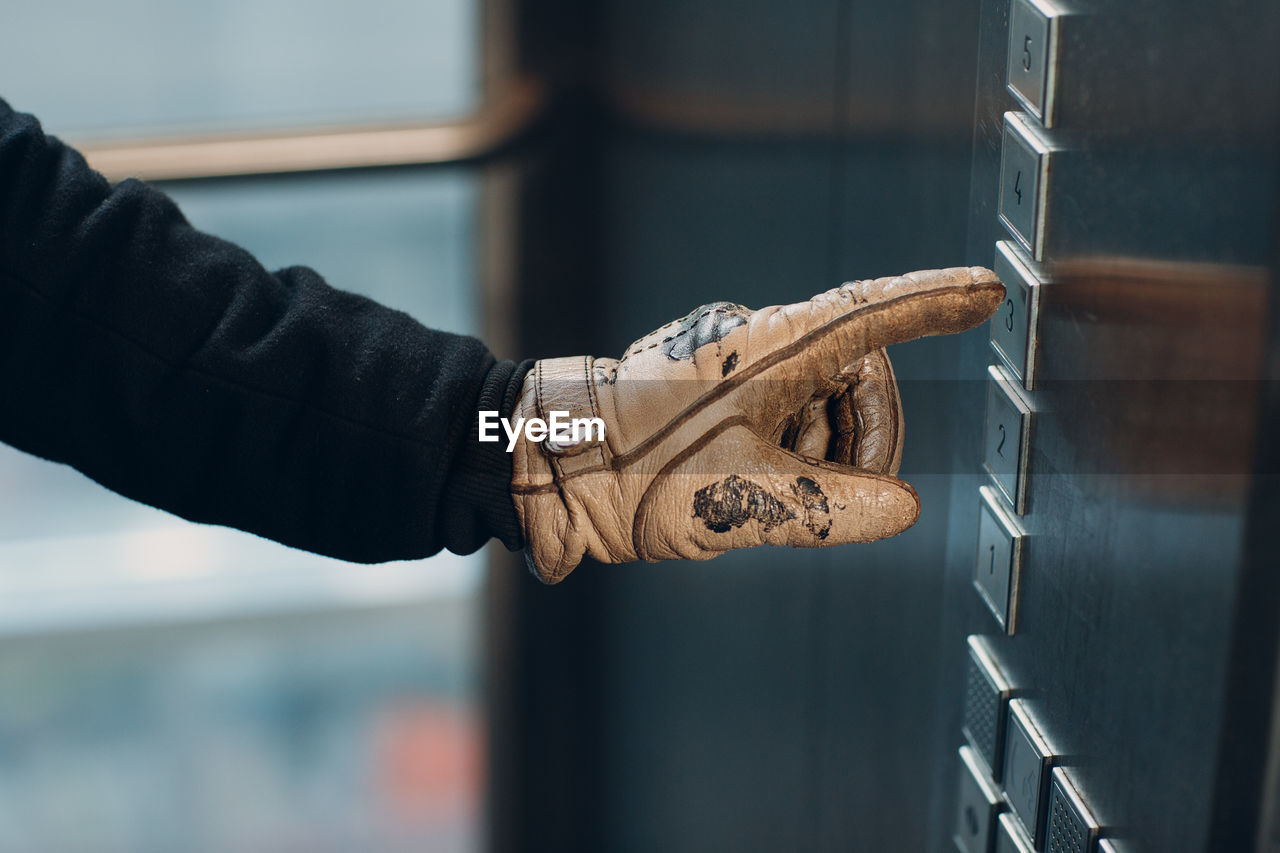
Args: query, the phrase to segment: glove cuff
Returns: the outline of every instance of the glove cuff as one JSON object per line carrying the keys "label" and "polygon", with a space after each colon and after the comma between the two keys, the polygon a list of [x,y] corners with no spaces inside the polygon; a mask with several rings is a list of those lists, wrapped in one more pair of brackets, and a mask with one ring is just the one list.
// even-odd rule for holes
{"label": "glove cuff", "polygon": [[[553,433],[538,441],[522,427],[513,452],[512,494],[523,531],[530,570],[544,583],[555,584],[569,574],[586,554],[610,562],[633,559],[629,542],[606,543],[590,517],[611,505],[612,460],[593,376],[593,360],[590,356],[539,360],[526,376],[514,418],[525,418],[525,426],[535,417],[548,426],[558,423],[565,426],[560,435]],[[586,419],[595,419],[602,426],[597,430],[582,428]],[[567,424],[578,423],[577,441]]]}

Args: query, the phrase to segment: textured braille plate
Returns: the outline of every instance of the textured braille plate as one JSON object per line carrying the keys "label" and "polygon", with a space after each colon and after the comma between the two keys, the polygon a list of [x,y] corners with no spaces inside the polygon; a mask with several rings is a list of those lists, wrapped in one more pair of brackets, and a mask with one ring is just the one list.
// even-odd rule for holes
{"label": "textured braille plate", "polygon": [[1045,844],[1046,853],[1094,853],[1100,828],[1096,820],[1071,781],[1065,769],[1060,767],[1053,770]]}
{"label": "textured braille plate", "polygon": [[963,732],[974,749],[986,762],[995,781],[999,781],[1005,726],[1009,701],[1013,690],[996,662],[986,638],[976,635],[968,637],[968,651],[963,720]]}

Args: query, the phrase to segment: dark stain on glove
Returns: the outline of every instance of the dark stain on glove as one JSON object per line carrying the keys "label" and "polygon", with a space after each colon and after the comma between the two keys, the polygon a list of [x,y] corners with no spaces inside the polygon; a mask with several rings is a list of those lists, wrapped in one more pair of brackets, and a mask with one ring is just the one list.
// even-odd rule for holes
{"label": "dark stain on glove", "polygon": [[[753,518],[767,531],[785,522],[796,518],[795,514],[773,495],[756,483],[734,474],[723,480],[698,490],[693,497],[693,512],[711,532],[724,533],[745,524]],[[822,508],[826,508],[826,498],[818,488]],[[810,513],[806,503],[806,517]]]}
{"label": "dark stain on glove", "polygon": [[737,366],[739,358],[737,351],[734,351],[726,358],[722,364],[722,378],[727,377]]}
{"label": "dark stain on glove", "polygon": [[827,497],[817,482],[806,477],[797,477],[796,482],[792,489],[804,510],[804,518],[802,522],[807,529],[820,540],[825,540],[829,534],[832,524]]}

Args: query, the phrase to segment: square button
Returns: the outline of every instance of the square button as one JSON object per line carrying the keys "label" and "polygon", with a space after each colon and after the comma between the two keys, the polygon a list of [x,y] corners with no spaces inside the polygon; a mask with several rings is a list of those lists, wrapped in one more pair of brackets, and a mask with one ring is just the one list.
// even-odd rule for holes
{"label": "square button", "polygon": [[1005,750],[1003,784],[1006,798],[1037,848],[1043,835],[1047,794],[1050,773],[1058,758],[1029,714],[1025,700],[1013,699],[1010,703],[1010,711]]}
{"label": "square button", "polygon": [[974,570],[974,585],[1001,628],[1009,635],[1015,634],[1024,534],[1022,529],[997,491],[988,485],[980,488],[978,549]]}
{"label": "square button", "polygon": [[1009,45],[1007,61],[1007,86],[1010,93],[1046,128],[1054,126],[1056,118],[1056,96],[1060,34],[1062,13],[1045,0],[1012,0],[1009,15]]}
{"label": "square button", "polygon": [[1048,820],[1045,839],[1046,853],[1094,853],[1101,828],[1093,814],[1074,785],[1065,769],[1058,767],[1053,770],[1049,801]]}
{"label": "square button", "polygon": [[992,772],[992,778],[998,782],[1000,778],[1008,705],[1013,689],[995,659],[985,638],[972,634],[968,639],[968,654],[963,720],[963,732],[977,754],[982,757]]}
{"label": "square button", "polygon": [[1034,388],[1037,358],[1039,307],[1041,287],[1044,281],[1038,266],[1010,241],[997,241],[993,269],[1006,287],[1006,301],[991,319],[990,334],[990,346],[1028,391]]}
{"label": "square button", "polygon": [[960,772],[954,839],[956,847],[963,853],[990,853],[995,835],[996,819],[1003,806],[998,790],[988,777],[982,763],[968,746],[960,747]]}
{"label": "square button", "polygon": [[999,219],[1036,262],[1044,262],[1047,226],[1047,200],[1054,150],[1025,119],[1025,114],[1008,112],[1005,116],[1001,160],[999,207]]}
{"label": "square button", "polygon": [[1016,817],[1009,813],[1004,813],[999,817],[994,853],[1035,853],[1035,848]]}
{"label": "square button", "polygon": [[989,382],[984,444],[984,467],[1015,513],[1025,513],[1026,476],[1032,420],[1032,409],[1017,389],[1017,381],[1001,367],[992,364],[988,369]]}

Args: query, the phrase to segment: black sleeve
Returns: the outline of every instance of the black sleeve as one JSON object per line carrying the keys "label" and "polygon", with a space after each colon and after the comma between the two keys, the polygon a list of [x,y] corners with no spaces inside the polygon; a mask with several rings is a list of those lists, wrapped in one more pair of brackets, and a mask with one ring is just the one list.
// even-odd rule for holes
{"label": "black sleeve", "polygon": [[73,466],[112,490],[194,521],[231,526],[320,554],[361,562],[425,557],[445,548],[467,554],[495,535],[513,549],[522,543],[510,493],[511,461],[504,444],[475,442],[476,411],[484,407],[510,414],[526,367],[498,361],[476,339],[427,329],[403,313],[328,286],[316,272],[299,266],[269,273],[245,250],[191,228],[169,197],[135,180],[112,187],[75,151],[43,133],[37,121],[0,101],[0,440],[33,454]]}

